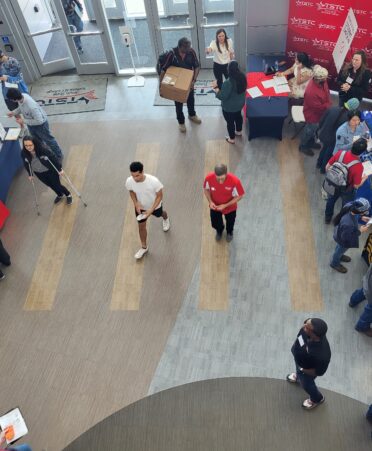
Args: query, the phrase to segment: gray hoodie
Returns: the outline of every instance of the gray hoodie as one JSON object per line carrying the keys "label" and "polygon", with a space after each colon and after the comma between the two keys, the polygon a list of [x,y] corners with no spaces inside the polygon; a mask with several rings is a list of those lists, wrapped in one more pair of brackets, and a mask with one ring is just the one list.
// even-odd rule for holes
{"label": "gray hoodie", "polygon": [[30,95],[23,93],[23,100],[18,104],[18,108],[12,111],[13,114],[16,115],[22,114],[24,117],[26,125],[34,126],[41,125],[47,121],[47,116],[44,110],[40,106]]}

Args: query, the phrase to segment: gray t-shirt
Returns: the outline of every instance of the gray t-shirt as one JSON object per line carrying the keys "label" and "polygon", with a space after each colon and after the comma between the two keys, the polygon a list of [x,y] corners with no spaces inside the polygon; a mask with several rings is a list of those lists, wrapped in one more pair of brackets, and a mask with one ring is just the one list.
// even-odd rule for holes
{"label": "gray t-shirt", "polygon": [[36,173],[40,173],[47,172],[48,170],[48,168],[43,165],[40,160],[36,157],[33,157],[31,161],[31,167],[33,172]]}

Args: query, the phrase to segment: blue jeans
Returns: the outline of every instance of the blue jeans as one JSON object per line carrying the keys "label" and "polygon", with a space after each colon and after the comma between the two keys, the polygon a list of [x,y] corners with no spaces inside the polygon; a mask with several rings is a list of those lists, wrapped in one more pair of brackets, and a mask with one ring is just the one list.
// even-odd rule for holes
{"label": "blue jeans", "polygon": [[341,258],[348,249],[338,244],[336,244],[336,247],[330,263],[332,267],[333,266],[339,266],[341,263]]}
{"label": "blue jeans", "polygon": [[366,299],[363,288],[362,288],[355,290],[351,296],[350,300],[349,302],[350,306],[354,307],[361,302]]}
{"label": "blue jeans", "polygon": [[300,146],[310,147],[310,145],[314,143],[315,133],[318,128],[318,123],[313,124],[311,123],[306,123],[306,124],[302,132],[300,142]]}
{"label": "blue jeans", "polygon": [[298,366],[296,363],[296,370],[297,380],[305,391],[309,394],[310,400],[315,403],[319,403],[323,398],[323,396],[318,389],[315,383],[316,376],[311,376],[304,373],[300,371]]}
{"label": "blue jeans", "polygon": [[19,444],[21,445],[17,445],[10,447],[12,448],[5,448],[10,451],[10,450],[19,451],[32,451],[31,447],[27,444]]}
{"label": "blue jeans", "polygon": [[356,190],[352,189],[354,190],[344,192],[336,191],[336,192],[333,196],[329,196],[329,197],[326,203],[325,214],[325,218],[327,219],[331,219],[334,213],[334,208],[337,201],[341,196],[342,204],[343,207],[346,203],[354,200]]}
{"label": "blue jeans", "polygon": [[[74,13],[66,17],[69,24],[75,27],[77,32],[82,32],[83,30],[83,23],[80,17],[74,11]],[[81,38],[80,36],[77,36],[73,37],[75,45],[76,45],[77,49],[82,49]]]}
{"label": "blue jeans", "polygon": [[29,130],[32,135],[37,137],[42,141],[54,152],[58,159],[63,159],[63,153],[56,140],[51,133],[49,129],[49,125],[47,119],[43,124],[39,125],[27,125]]}
{"label": "blue jeans", "polygon": [[369,408],[366,414],[366,418],[372,420],[372,403],[369,407]]}
{"label": "blue jeans", "polygon": [[372,306],[371,304],[367,304],[364,309],[364,310],[355,326],[355,329],[363,332],[369,330],[372,323]]}

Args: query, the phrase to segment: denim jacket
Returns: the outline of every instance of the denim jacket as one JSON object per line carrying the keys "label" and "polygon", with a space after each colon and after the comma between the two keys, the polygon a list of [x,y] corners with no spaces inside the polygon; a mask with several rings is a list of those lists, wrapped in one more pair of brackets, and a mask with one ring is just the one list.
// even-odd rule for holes
{"label": "denim jacket", "polygon": [[357,136],[362,137],[365,133],[369,131],[368,127],[365,122],[361,122],[356,128],[354,134],[349,125],[348,120],[337,129],[336,134],[336,142],[333,153],[334,154],[339,150],[351,150],[353,142],[353,138]]}

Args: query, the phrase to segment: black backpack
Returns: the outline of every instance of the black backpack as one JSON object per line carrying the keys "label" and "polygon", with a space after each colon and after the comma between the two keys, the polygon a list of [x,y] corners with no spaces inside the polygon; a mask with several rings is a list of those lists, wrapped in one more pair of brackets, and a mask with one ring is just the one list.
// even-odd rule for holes
{"label": "black backpack", "polygon": [[178,63],[177,57],[176,57],[174,49],[170,49],[172,50],[167,50],[160,54],[156,65],[156,70],[159,76],[161,72],[163,67],[167,60],[170,53],[173,55],[171,64],[169,65],[177,65]]}

